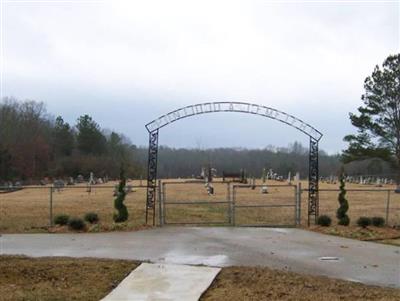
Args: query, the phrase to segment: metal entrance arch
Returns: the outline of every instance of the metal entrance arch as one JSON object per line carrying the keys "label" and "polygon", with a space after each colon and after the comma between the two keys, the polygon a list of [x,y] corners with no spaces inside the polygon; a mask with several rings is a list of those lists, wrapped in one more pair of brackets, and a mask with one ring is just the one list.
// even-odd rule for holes
{"label": "metal entrance arch", "polygon": [[196,115],[219,112],[237,112],[258,115],[279,121],[288,125],[302,132],[310,138],[309,157],[308,220],[308,226],[310,223],[310,217],[314,217],[315,221],[318,216],[319,202],[319,196],[318,192],[319,186],[318,145],[319,141],[322,137],[322,133],[307,123],[287,113],[265,106],[256,104],[241,102],[208,102],[187,106],[168,113],[150,122],[145,126],[149,133],[148,167],[147,186],[146,219],[146,225],[148,221],[149,209],[153,210],[153,225],[155,225],[155,212],[157,184],[157,166],[159,129],[181,119]]}

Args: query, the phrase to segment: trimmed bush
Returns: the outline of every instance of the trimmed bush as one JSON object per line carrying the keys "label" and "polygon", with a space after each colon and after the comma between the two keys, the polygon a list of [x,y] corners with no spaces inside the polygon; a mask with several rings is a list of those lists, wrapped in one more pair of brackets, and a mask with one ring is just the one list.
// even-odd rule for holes
{"label": "trimmed bush", "polygon": [[344,226],[348,226],[350,223],[350,219],[347,214],[346,216],[345,214],[345,216],[338,220],[338,224]]}
{"label": "trimmed bush", "polygon": [[357,220],[357,225],[363,228],[365,228],[371,225],[372,221],[371,222],[371,218],[363,216],[361,217]]}
{"label": "trimmed bush", "polygon": [[89,212],[85,214],[84,219],[87,222],[91,224],[97,223],[99,221],[99,217],[98,217],[97,213],[91,212]]}
{"label": "trimmed bush", "polygon": [[317,220],[317,224],[321,226],[326,227],[330,226],[332,221],[330,217],[326,215],[323,215],[319,216]]}
{"label": "trimmed bush", "polygon": [[339,225],[348,226],[350,222],[350,220],[347,214],[347,212],[349,208],[348,201],[346,198],[346,194],[347,192],[345,188],[345,178],[343,166],[341,171],[340,178],[340,192],[338,196],[339,207],[337,210],[336,215],[338,219],[338,223]]}
{"label": "trimmed bush", "polygon": [[55,216],[54,220],[54,224],[64,226],[62,225],[67,225],[69,221],[69,215],[63,214],[58,214],[60,215]]}
{"label": "trimmed bush", "polygon": [[69,220],[68,225],[70,229],[75,230],[77,231],[82,230],[85,228],[85,223],[83,219],[75,217],[74,217]]}
{"label": "trimmed bush", "polygon": [[373,226],[379,227],[383,227],[385,224],[385,219],[382,217],[374,216],[376,217],[372,217],[371,221]]}
{"label": "trimmed bush", "polygon": [[114,221],[115,223],[119,223],[127,221],[129,216],[127,208],[123,203],[125,199],[126,194],[125,189],[126,183],[126,179],[125,179],[123,167],[121,165],[120,177],[120,181],[118,187],[117,195],[115,200],[114,201],[114,207],[116,211],[113,216]]}

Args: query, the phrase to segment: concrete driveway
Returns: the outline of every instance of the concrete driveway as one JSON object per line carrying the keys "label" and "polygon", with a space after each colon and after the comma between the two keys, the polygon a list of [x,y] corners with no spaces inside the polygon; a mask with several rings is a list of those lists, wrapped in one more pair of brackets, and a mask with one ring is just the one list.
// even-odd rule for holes
{"label": "concrete driveway", "polygon": [[322,275],[370,284],[400,288],[400,248],[371,242],[364,242],[321,234],[298,229],[262,228],[214,227],[165,227],[135,232],[88,233],[78,234],[3,234],[0,238],[0,254],[24,254],[30,256],[62,256],[131,259],[145,261],[181,264],[200,264],[220,267],[237,265],[250,266],[264,266],[309,274]]}

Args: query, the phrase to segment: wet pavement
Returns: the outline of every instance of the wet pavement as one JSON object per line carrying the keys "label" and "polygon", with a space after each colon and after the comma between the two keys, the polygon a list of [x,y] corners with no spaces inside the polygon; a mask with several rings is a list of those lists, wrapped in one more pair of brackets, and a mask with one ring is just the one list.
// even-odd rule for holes
{"label": "wet pavement", "polygon": [[203,265],[219,267],[230,266],[263,266],[309,274],[320,275],[383,286],[400,287],[400,247],[386,245],[370,242],[365,242],[321,234],[299,229],[221,227],[164,227],[134,232],[125,232],[66,234],[3,234],[0,238],[0,254],[22,254],[35,257],[48,256],[93,257],[128,259],[164,263]]}

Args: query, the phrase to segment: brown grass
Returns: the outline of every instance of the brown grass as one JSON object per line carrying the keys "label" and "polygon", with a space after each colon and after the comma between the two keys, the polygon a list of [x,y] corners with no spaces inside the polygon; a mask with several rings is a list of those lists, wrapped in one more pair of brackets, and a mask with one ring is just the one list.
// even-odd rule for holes
{"label": "brown grass", "polygon": [[132,261],[120,260],[96,259],[83,258],[79,259],[74,258],[31,258],[19,256],[0,256],[0,301],[17,300],[44,300],[48,301],[65,300],[83,300],[88,301],[101,299],[106,295],[122,281],[133,269],[137,267],[140,263]]}
{"label": "brown grass", "polygon": [[341,280],[331,279],[326,277],[308,276],[290,272],[273,270],[268,268],[256,267],[229,267],[223,269],[201,299],[202,301],[223,300],[311,300],[319,300],[323,301],[342,300],[399,300],[400,290],[385,288],[364,285]]}
{"label": "brown grass", "polygon": [[[106,295],[114,288],[134,269],[138,266],[138,262],[124,260],[60,258],[31,258],[19,256],[0,256],[0,301],[17,300],[41,300],[45,301],[66,300],[88,301],[93,300],[98,300]],[[280,271],[258,267],[224,267],[200,300],[333,300],[397,300],[400,293],[399,289],[394,289],[370,286],[324,277],[308,276],[286,271]]]}
{"label": "brown grass", "polygon": [[[134,229],[139,227],[145,223],[145,189],[139,189],[127,195],[125,202],[129,212],[129,220],[124,224],[115,226],[113,222],[114,204],[113,187],[101,188],[95,185],[89,194],[85,185],[81,186],[67,187],[59,192],[53,192],[53,217],[61,213],[83,218],[84,214],[88,212],[95,212],[99,215],[100,221],[100,227],[92,227],[94,231],[107,230],[115,230]],[[49,216],[49,201],[50,197],[49,188],[27,188],[13,193],[0,194],[0,231],[4,233],[7,232],[39,232],[48,231],[50,221]],[[112,185],[116,183],[110,183],[107,185]],[[56,231],[59,229],[51,229]]]}
{"label": "brown grass", "polygon": [[[145,188],[137,188],[135,192],[128,194],[125,202],[130,214],[128,222],[122,225],[114,225],[112,218],[114,210],[113,205],[113,188],[102,188],[94,185],[90,194],[86,190],[86,186],[67,187],[60,192],[53,192],[53,208],[54,216],[61,213],[82,217],[86,213],[90,211],[96,212],[100,218],[100,224],[89,229],[90,231],[129,230],[140,228],[145,222],[145,208],[146,192]],[[229,223],[229,204],[212,204],[218,201],[227,201],[227,184],[214,183],[215,193],[212,197],[208,195],[203,183],[188,183],[184,184],[166,184],[166,202],[185,202],[206,201],[213,205],[166,205],[165,216],[168,223]],[[49,187],[35,189],[28,188],[12,193],[0,194],[0,231],[4,233],[33,232],[47,232],[49,223]],[[252,224],[288,225],[294,222],[294,207],[266,208],[242,208],[236,207],[235,221],[237,225]],[[294,205],[294,187],[274,187],[270,185],[285,185],[285,183],[268,181],[270,194],[261,194],[259,187],[254,190],[250,188],[238,188],[236,195],[236,205],[285,204]],[[350,206],[349,215],[353,225],[359,216],[380,216],[385,217],[385,210],[387,195],[386,191],[366,192],[349,192],[347,195]],[[337,198],[338,192],[320,191],[320,214],[329,214],[336,223],[335,212],[338,206]],[[400,223],[400,195],[392,192],[391,196],[389,221],[391,225]],[[303,226],[307,220],[307,192],[302,194],[302,202],[301,213]],[[363,185],[347,184],[347,189],[394,189],[394,185],[381,188]],[[320,189],[336,189],[339,185],[321,183]],[[307,183],[303,182],[302,187],[307,189]],[[65,231],[57,228],[51,231]],[[130,183],[138,185],[138,181]],[[156,222],[158,222],[158,206]],[[107,183],[112,185],[117,183]]]}

